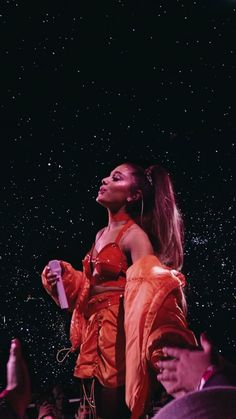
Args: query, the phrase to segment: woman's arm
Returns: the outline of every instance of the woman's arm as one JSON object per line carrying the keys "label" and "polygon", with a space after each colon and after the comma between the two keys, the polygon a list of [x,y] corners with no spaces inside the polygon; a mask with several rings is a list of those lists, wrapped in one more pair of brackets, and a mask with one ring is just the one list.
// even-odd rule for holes
{"label": "woman's arm", "polygon": [[124,242],[124,244],[127,249],[127,250],[131,257],[132,263],[136,262],[139,259],[144,256],[151,255],[155,254],[152,245],[148,236],[138,225],[134,225],[130,230],[125,237]]}

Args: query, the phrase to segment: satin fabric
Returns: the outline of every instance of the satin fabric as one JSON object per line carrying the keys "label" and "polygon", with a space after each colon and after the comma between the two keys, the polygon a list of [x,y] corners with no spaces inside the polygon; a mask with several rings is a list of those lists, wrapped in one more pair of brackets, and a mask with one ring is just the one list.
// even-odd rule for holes
{"label": "satin fabric", "polygon": [[124,298],[125,322],[126,344],[126,402],[129,408],[132,412],[132,419],[138,418],[145,412],[150,395],[151,387],[149,368],[154,368],[155,363],[163,356],[162,350],[163,346],[170,345],[174,346],[179,345],[184,347],[191,346],[196,346],[197,342],[193,332],[189,329],[186,319],[183,292],[183,288],[186,282],[184,276],[177,271],[169,269],[162,265],[156,256],[150,255],[140,259],[131,266],[127,271],[127,281]]}
{"label": "satin fabric", "polygon": [[[83,341],[80,347],[80,351],[74,372],[75,377],[86,378],[96,377],[104,387],[118,387],[125,384],[125,344],[124,321],[123,294],[117,294],[118,305],[114,300],[112,293],[106,293],[93,297],[89,303],[98,306],[96,311],[88,317],[86,330]],[[104,308],[99,309],[99,305]]]}
{"label": "satin fabric", "polygon": [[[132,419],[137,419],[145,412],[150,392],[150,384],[149,369],[162,355],[161,348],[165,345],[174,345],[179,344],[183,346],[196,345],[197,341],[192,331],[188,327],[184,310],[183,288],[185,284],[184,276],[177,271],[171,270],[162,265],[156,256],[148,255],[135,262],[127,271],[127,280],[124,298],[124,321],[122,303],[104,307],[87,320],[86,313],[88,307],[90,282],[84,272],[77,271],[68,263],[61,261],[63,276],[63,281],[70,308],[73,312],[71,324],[70,335],[73,351],[81,347],[74,372],[75,376],[86,377],[96,376],[105,387],[115,387],[123,384],[124,378],[126,382],[126,402],[132,413]],[[46,280],[43,271],[42,276],[43,284],[48,293],[58,302]],[[105,297],[109,299],[109,292]]]}
{"label": "satin fabric", "polygon": [[121,229],[117,235],[114,241],[107,244],[98,252],[96,256],[93,256],[95,245],[95,243],[92,247],[83,260],[83,269],[86,275],[90,280],[91,285],[98,285],[109,286],[124,287],[126,280],[125,278],[128,267],[128,263],[125,254],[120,250],[119,242],[121,238],[127,230],[134,224],[133,220],[129,219],[126,223]]}

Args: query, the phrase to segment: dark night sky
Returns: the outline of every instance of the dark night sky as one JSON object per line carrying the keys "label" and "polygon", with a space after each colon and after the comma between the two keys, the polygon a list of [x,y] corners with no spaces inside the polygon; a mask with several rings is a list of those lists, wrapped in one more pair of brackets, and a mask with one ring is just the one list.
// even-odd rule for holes
{"label": "dark night sky", "polygon": [[236,305],[235,274],[235,96],[234,81],[236,74],[236,1],[167,1],[138,2],[121,0],[105,2],[71,1],[30,2],[7,0],[0,11],[1,53],[1,198],[0,211],[1,221],[0,248],[1,270],[0,293],[0,325],[2,342],[15,335],[22,339],[30,367],[33,384],[37,387],[51,384],[54,380],[71,382],[75,355],[60,366],[55,357],[57,350],[68,345],[68,319],[53,302],[41,286],[40,274],[45,264],[52,258],[62,258],[80,269],[81,260],[93,241],[96,231],[106,223],[106,212],[94,202],[101,179],[116,165],[128,159],[145,164],[161,163],[172,175],[179,205],[185,221],[186,235],[184,273],[188,281],[189,321],[197,335],[207,329],[222,352],[236,362],[235,309]]}

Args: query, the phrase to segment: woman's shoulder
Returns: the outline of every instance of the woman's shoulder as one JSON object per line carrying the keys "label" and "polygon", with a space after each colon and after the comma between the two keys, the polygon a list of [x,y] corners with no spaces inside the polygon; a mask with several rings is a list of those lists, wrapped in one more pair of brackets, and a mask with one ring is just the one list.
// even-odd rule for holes
{"label": "woman's shoulder", "polygon": [[127,231],[128,234],[131,235],[139,235],[144,237],[148,237],[147,233],[145,232],[143,228],[136,223],[135,223],[133,224],[132,224],[130,228]]}
{"label": "woman's shoulder", "polygon": [[[132,256],[132,260],[133,262],[140,257],[149,254],[153,254],[153,248],[150,240],[146,232],[137,224],[133,223],[122,235],[119,241],[119,244],[123,252],[124,252]],[[106,230],[106,227],[102,227],[97,233],[95,239],[96,244]],[[106,239],[102,246],[102,247],[106,244],[114,241],[114,238],[106,238]]]}
{"label": "woman's shoulder", "polygon": [[95,242],[99,239],[104,232],[106,228],[107,227],[104,227],[100,229],[96,234],[95,238]]}
{"label": "woman's shoulder", "polygon": [[124,236],[123,241],[124,245],[130,249],[134,248],[135,247],[147,248],[151,250],[152,250],[152,246],[149,238],[147,234],[139,225],[135,223],[129,228]]}

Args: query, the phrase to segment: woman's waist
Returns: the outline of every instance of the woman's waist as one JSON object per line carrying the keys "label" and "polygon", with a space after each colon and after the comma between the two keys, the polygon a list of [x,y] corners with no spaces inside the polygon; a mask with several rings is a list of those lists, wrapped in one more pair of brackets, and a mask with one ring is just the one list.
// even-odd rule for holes
{"label": "woman's waist", "polygon": [[124,288],[126,283],[126,276],[124,275],[120,275],[117,277],[101,275],[100,275],[96,273],[91,277],[90,278],[90,283],[92,288],[98,287],[102,287],[107,289],[107,291],[109,287],[112,290],[116,288]]}
{"label": "woman's waist", "polygon": [[90,296],[85,314],[85,317],[88,318],[93,314],[98,312],[103,309],[106,309],[112,306],[117,305],[123,304],[124,294],[124,290],[123,288],[119,288],[107,290],[107,289],[102,292],[101,292],[94,294],[90,294]]}
{"label": "woman's waist", "polygon": [[123,286],[117,286],[109,285],[111,286],[105,285],[107,286],[101,285],[94,285],[90,287],[90,296],[91,298],[96,295],[104,294],[104,296],[108,295],[113,295],[113,291],[115,293],[124,293],[125,287]]}

